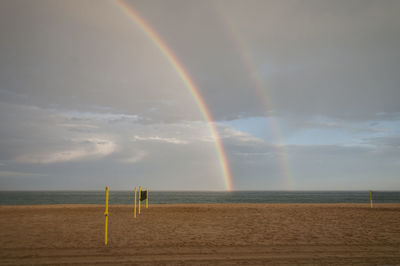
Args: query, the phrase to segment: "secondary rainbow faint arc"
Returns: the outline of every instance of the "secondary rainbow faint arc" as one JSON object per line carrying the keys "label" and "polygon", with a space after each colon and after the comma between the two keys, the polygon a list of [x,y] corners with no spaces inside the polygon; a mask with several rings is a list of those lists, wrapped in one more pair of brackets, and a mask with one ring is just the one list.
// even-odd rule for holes
{"label": "secondary rainbow faint arc", "polygon": [[263,85],[263,82],[259,76],[254,74],[257,73],[254,61],[245,46],[244,43],[240,37],[240,34],[235,31],[235,27],[232,26],[229,20],[222,11],[221,14],[222,21],[233,42],[239,54],[241,61],[244,65],[256,91],[263,104],[266,108],[266,115],[269,116],[269,120],[271,124],[271,128],[276,142],[279,142],[274,145],[276,150],[278,154],[280,169],[282,173],[282,178],[284,187],[289,190],[293,188],[293,180],[292,175],[290,170],[289,159],[284,145],[281,144],[281,134],[278,123],[276,118],[269,115],[272,110],[272,104],[270,98],[268,95],[266,86]]}
{"label": "secondary rainbow faint arc", "polygon": [[139,14],[129,5],[122,0],[115,0],[115,2],[139,27],[153,42],[163,54],[175,70],[191,93],[201,112],[208,124],[213,138],[215,141],[218,158],[220,162],[222,172],[224,179],[224,183],[227,190],[231,191],[233,187],[232,184],[232,180],[230,171],[225,152],[224,152],[220,137],[214,124],[212,116],[207,107],[196,86],[178,59],[161,38]]}

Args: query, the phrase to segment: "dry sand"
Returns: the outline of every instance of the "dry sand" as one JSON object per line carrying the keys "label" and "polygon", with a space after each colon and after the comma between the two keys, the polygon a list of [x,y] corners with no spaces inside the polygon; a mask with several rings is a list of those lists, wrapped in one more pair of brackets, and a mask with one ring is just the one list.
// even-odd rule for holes
{"label": "dry sand", "polygon": [[188,265],[230,265],[235,264],[258,265],[262,264],[281,265],[291,264],[304,265],[400,265],[400,204],[380,204],[371,210],[367,204],[197,204],[195,205],[153,205],[148,209],[142,209],[142,214],[134,220],[132,206],[111,205],[109,212],[109,245],[104,248],[104,206],[92,205],[0,206],[0,265],[39,264],[93,264]]}

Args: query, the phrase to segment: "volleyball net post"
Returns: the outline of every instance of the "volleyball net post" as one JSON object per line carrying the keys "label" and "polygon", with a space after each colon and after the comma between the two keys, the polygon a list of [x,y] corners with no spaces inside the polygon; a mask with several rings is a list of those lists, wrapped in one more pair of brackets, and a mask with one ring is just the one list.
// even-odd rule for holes
{"label": "volleyball net post", "polygon": [[138,209],[138,213],[140,216],[141,210],[141,186],[139,186],[139,194]]}
{"label": "volleyball net post", "polygon": [[134,191],[134,218],[136,218],[136,214],[137,202],[137,189],[135,186]]}
{"label": "volleyball net post", "polygon": [[146,208],[148,208],[149,193],[149,189],[147,187],[146,192]]}
{"label": "volleyball net post", "polygon": [[106,186],[105,195],[105,213],[104,211],[105,219],[105,245],[107,245],[108,239],[107,240],[108,232],[108,208],[109,192],[109,188],[110,187]]}
{"label": "volleyball net post", "polygon": [[373,207],[373,201],[372,194],[372,190],[368,191],[370,192],[370,205],[372,209]]}

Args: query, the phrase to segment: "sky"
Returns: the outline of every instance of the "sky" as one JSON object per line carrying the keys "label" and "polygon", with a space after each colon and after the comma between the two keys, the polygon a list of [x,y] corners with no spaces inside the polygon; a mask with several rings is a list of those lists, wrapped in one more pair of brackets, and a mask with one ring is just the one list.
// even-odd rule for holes
{"label": "sky", "polygon": [[17,0],[1,0],[0,5],[0,190],[102,190],[106,185],[115,190],[130,190],[139,185],[158,190],[400,190],[400,15],[400,1],[338,0],[259,0],[242,1],[234,0],[154,0],[150,1],[110,0],[31,1]]}

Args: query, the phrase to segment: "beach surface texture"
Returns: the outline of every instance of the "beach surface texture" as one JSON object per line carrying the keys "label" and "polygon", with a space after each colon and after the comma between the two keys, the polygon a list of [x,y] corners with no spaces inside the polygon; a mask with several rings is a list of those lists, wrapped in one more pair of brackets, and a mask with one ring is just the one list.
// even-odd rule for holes
{"label": "beach surface texture", "polygon": [[143,208],[135,220],[132,205],[109,205],[108,245],[104,246],[104,206],[96,205],[48,205],[26,206],[0,206],[0,265],[52,265],[56,264],[93,265],[216,265],[344,265],[400,265],[400,204],[376,204],[372,210],[368,204],[178,204],[174,205],[152,205],[147,209]]}

